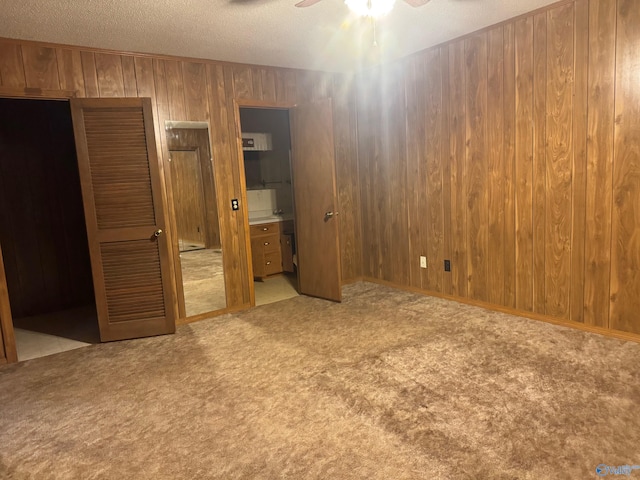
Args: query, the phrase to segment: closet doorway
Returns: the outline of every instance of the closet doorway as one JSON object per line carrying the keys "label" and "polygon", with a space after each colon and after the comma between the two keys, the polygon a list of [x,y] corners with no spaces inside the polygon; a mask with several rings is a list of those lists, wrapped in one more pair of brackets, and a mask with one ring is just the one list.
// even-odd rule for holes
{"label": "closet doorway", "polygon": [[0,98],[0,213],[0,241],[19,360],[26,360],[92,344],[100,341],[84,212],[70,107],[68,101]]}
{"label": "closet doorway", "polygon": [[[168,224],[164,209],[165,200],[156,147],[151,99],[145,98],[75,99],[60,91],[62,102],[23,99],[31,92],[14,92],[21,99],[5,101],[1,109],[8,132],[1,139],[1,163],[9,152],[20,158],[2,176],[5,210],[1,220],[0,255],[5,250],[0,276],[0,322],[4,352],[0,363],[16,361],[12,312],[19,328],[22,319],[80,306],[88,300],[90,291],[94,300],[100,342],[112,341],[175,333],[176,306],[173,264],[166,231]],[[13,128],[16,124],[13,113],[37,105],[54,105],[65,110],[65,119],[41,120],[46,114],[40,111],[28,111],[20,128]],[[52,152],[59,147],[71,152],[74,144],[77,162],[68,164],[68,177],[48,176],[47,172],[57,166]],[[67,205],[58,196],[74,191],[73,198],[78,198],[78,184],[81,192],[80,202]],[[71,232],[82,232],[79,212],[83,212],[87,235],[80,242],[80,233],[70,238]],[[69,107],[73,129],[70,138],[58,129],[63,125],[69,126]],[[24,241],[31,245],[28,255],[18,255]],[[22,138],[25,130],[35,130],[31,137]],[[73,225],[67,223],[69,215],[77,219]],[[87,272],[86,252],[88,248],[90,265]],[[46,297],[45,308],[38,303]],[[21,139],[21,143],[14,147],[15,139]]]}
{"label": "closet doorway", "polygon": [[[236,111],[239,121],[238,142],[245,175],[245,196],[250,235],[249,249],[252,262],[251,290],[256,306],[264,302],[259,298],[262,285],[254,280],[263,280],[287,271],[287,264],[296,276],[292,284],[297,283],[297,293],[341,302],[341,277],[338,205],[335,169],[335,148],[333,134],[333,113],[330,99],[291,106],[261,104],[257,105],[236,100]],[[276,252],[273,244],[277,236],[279,240]],[[278,295],[273,295],[273,301],[279,300]],[[263,202],[256,202],[256,197],[261,197]],[[264,155],[248,155],[257,152]],[[283,154],[273,155],[281,150]],[[271,157],[279,158],[274,162]]]}

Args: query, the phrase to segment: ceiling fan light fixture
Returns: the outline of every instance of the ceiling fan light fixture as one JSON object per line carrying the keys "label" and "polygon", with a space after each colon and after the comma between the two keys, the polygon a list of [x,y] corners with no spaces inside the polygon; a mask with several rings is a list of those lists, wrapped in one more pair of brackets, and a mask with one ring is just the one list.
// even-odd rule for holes
{"label": "ceiling fan light fixture", "polygon": [[387,14],[392,10],[396,0],[345,0],[345,3],[351,11],[360,16],[375,18],[381,17]]}

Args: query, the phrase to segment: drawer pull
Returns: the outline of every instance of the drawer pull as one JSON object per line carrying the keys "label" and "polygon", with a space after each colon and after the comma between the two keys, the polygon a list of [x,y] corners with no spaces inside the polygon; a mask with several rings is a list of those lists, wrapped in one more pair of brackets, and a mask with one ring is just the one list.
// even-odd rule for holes
{"label": "drawer pull", "polygon": [[270,242],[264,242],[264,246],[266,246],[270,245]]}
{"label": "drawer pull", "polygon": [[271,261],[267,261],[266,264],[266,265],[270,265],[272,262]]}
{"label": "drawer pull", "polygon": [[268,227],[264,227],[263,226],[262,231],[268,231]]}

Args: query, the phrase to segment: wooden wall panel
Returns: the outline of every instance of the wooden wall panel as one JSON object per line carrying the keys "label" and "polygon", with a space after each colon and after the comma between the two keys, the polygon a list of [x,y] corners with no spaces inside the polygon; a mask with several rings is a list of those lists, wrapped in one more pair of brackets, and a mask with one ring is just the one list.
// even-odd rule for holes
{"label": "wooden wall panel", "polygon": [[56,51],[58,70],[58,76],[60,84],[60,88],[64,90],[75,91],[77,97],[85,97],[84,78],[82,68],[82,59],[79,51],[65,48],[58,48]]}
{"label": "wooden wall panel", "polygon": [[574,60],[574,13],[573,4],[567,4],[548,11],[547,72],[547,118],[546,205],[545,297],[547,314],[560,318],[569,319],[571,255],[571,223],[573,140],[572,136]]}
{"label": "wooden wall panel", "polygon": [[340,242],[343,253],[341,257],[341,267],[344,280],[349,281],[360,278],[362,274],[361,238],[361,227],[360,212],[358,201],[360,195],[359,188],[359,182],[353,180],[352,175],[358,172],[357,157],[357,138],[355,129],[350,126],[355,125],[356,117],[356,109],[355,94],[351,76],[337,76],[334,80],[334,140],[336,148],[336,169],[338,196],[338,205],[340,228]]}
{"label": "wooden wall panel", "polygon": [[203,63],[182,62],[184,93],[186,108],[186,114],[185,119],[195,121],[209,121],[209,114],[208,103],[202,100],[207,98],[207,86],[206,67]]}
{"label": "wooden wall panel", "polygon": [[392,278],[393,272],[392,262],[400,252],[392,252],[391,248],[392,244],[390,190],[392,186],[390,175],[393,167],[389,147],[389,139],[395,132],[393,122],[393,105],[389,98],[395,85],[389,83],[393,76],[385,72],[378,87],[378,94],[381,101],[377,110],[378,114],[372,117],[381,123],[382,134],[373,140],[374,149],[373,154],[374,167],[371,176],[372,195],[375,200],[375,211],[374,222],[377,234],[374,241],[378,246],[376,251],[375,270],[385,278]]}
{"label": "wooden wall panel", "polygon": [[533,311],[533,280],[534,276],[533,249],[533,92],[533,17],[528,17],[515,22],[516,72],[516,112],[515,175],[516,237],[516,308],[527,311]]}
{"label": "wooden wall panel", "polygon": [[371,95],[377,95],[377,83],[370,77],[358,81],[357,96],[357,110],[358,132],[357,138],[359,182],[360,186],[360,202],[361,206],[363,273],[364,276],[377,277],[378,273],[375,265],[377,257],[378,241],[372,236],[376,233],[375,220],[375,207],[372,185],[373,159],[375,152],[376,135],[379,131],[375,124],[375,120],[373,116],[376,104],[368,101]]}
{"label": "wooden wall panel", "polygon": [[137,97],[137,82],[135,72],[135,58],[132,56],[126,55],[121,56],[122,66],[122,71],[124,87],[124,93],[126,97]]}
{"label": "wooden wall panel", "polygon": [[[419,136],[420,127],[417,122],[424,117],[418,114],[417,90],[423,86],[418,79],[417,64],[420,59],[416,57],[406,62],[404,75],[405,79],[404,89],[407,118],[406,140],[407,148],[407,238],[409,249],[409,259],[415,259],[422,255],[420,244],[420,218],[418,217],[419,207],[420,190],[417,185],[420,169],[421,157],[418,153],[418,138],[425,138]],[[409,261],[409,286],[422,289],[422,282],[419,262]]]}
{"label": "wooden wall panel", "polygon": [[466,159],[467,181],[467,252],[468,295],[483,301],[488,301],[487,279],[488,221],[487,176],[488,171],[487,144],[487,47],[486,34],[480,34],[465,40],[465,56],[467,127],[467,155]]}
{"label": "wooden wall panel", "polygon": [[94,55],[99,96],[102,98],[107,97],[124,97],[124,81],[122,63],[122,57],[118,55],[97,53]]}
{"label": "wooden wall panel", "polygon": [[239,227],[237,213],[233,212],[231,216],[223,213],[229,211],[228,205],[229,199],[239,197],[238,181],[234,179],[234,164],[223,160],[233,155],[233,151],[237,150],[235,140],[231,134],[232,130],[229,125],[229,108],[227,102],[227,89],[232,88],[227,84],[228,78],[224,71],[229,69],[219,65],[206,65],[207,76],[209,108],[212,113],[211,119],[214,166],[218,204],[218,211],[223,212],[219,217],[225,274],[225,288],[228,306],[248,304],[250,296],[248,289],[243,284],[243,265],[246,265],[246,259],[242,263],[240,255],[234,256],[233,252],[242,251],[242,246],[239,242]]}
{"label": "wooden wall panel", "polygon": [[47,47],[40,47],[23,45],[22,48],[22,53],[27,88],[36,88],[56,90],[60,88],[60,84],[58,74],[58,69],[56,53],[55,49]]}
{"label": "wooden wall panel", "polygon": [[277,99],[276,94],[275,73],[273,69],[261,68],[260,70],[261,82],[262,100],[268,102],[276,102]]}
{"label": "wooden wall panel", "polygon": [[[233,79],[233,89],[235,98],[242,99],[254,99],[252,69],[248,66],[237,66],[232,69],[233,73],[232,77]],[[261,97],[256,100],[262,100],[262,97]]]}
{"label": "wooden wall panel", "polygon": [[99,97],[100,95],[99,91],[95,56],[93,52],[81,51],[81,57],[83,73],[83,81],[85,88],[86,97],[91,98]]}
{"label": "wooden wall panel", "polygon": [[[224,112],[228,117],[223,126],[228,129],[228,154],[231,159],[230,174],[226,181],[232,189],[232,198],[242,198],[242,192],[247,188],[244,184],[244,164],[239,157],[238,140],[240,136],[240,120],[236,115],[235,100],[240,98],[237,92],[234,77],[235,67],[225,65],[223,70],[225,91],[221,92],[220,105],[224,105]],[[241,210],[233,213],[228,225],[228,230],[231,234],[232,244],[232,251],[245,252],[248,244],[249,232],[245,230],[245,221]],[[251,303],[251,290],[237,282],[232,285],[233,300],[239,305]],[[240,255],[236,258],[232,258],[233,262],[231,273],[237,275],[241,278],[248,269],[249,259],[247,255]],[[246,89],[243,94],[244,98],[253,93]],[[247,67],[242,69],[248,71],[248,80],[250,80],[251,69]],[[225,278],[229,273],[225,260]],[[250,81],[245,87],[252,90]],[[229,209],[228,203],[222,208]],[[223,252],[225,251],[225,245],[223,241]],[[223,254],[223,258],[227,257]]]}
{"label": "wooden wall panel", "polygon": [[407,234],[409,262],[409,286],[422,289],[422,284],[420,264],[416,260],[422,253],[420,234],[420,227],[423,222],[419,216],[420,210],[420,199],[421,191],[419,187],[420,169],[423,157],[424,143],[420,141],[424,136],[424,116],[419,116],[418,91],[423,91],[422,84],[418,84],[418,67],[422,59],[418,57],[413,57],[405,64],[405,83],[404,87],[407,118],[407,125],[412,127],[406,129],[407,167],[407,186],[408,220]]}
{"label": "wooden wall panel", "polygon": [[494,68],[488,68],[487,91],[487,121],[488,180],[487,184],[488,196],[488,222],[487,277],[487,300],[492,303],[500,305],[504,304],[504,250],[505,222],[504,141],[504,118],[505,114],[504,99],[504,27],[499,27],[489,31],[487,39],[487,63]]}
{"label": "wooden wall panel", "polygon": [[466,227],[467,223],[466,192],[467,175],[465,169],[466,116],[465,101],[466,82],[465,84],[464,43],[460,41],[452,44],[449,48],[450,104],[450,121],[449,136],[451,183],[451,237],[450,241],[451,249],[452,295],[467,297],[467,268]]}
{"label": "wooden wall panel", "polygon": [[0,78],[3,87],[18,88],[23,88],[26,86],[25,71],[20,45],[14,43],[2,42],[0,45]]}
{"label": "wooden wall panel", "polygon": [[277,69],[275,73],[276,101],[286,103],[295,102],[296,98],[296,78],[295,71],[291,70],[285,70]]}
{"label": "wooden wall panel", "polygon": [[444,259],[450,262],[451,256],[451,215],[452,211],[451,206],[451,167],[449,145],[449,130],[450,126],[449,111],[450,94],[449,61],[449,48],[445,45],[440,48],[442,96],[440,105],[441,119],[440,126],[441,130],[440,159],[442,178],[442,197],[443,227],[442,250],[443,258],[440,266],[435,265],[435,269],[443,268],[442,292],[450,295],[452,292],[452,277],[451,272],[444,271]]}
{"label": "wooden wall panel", "polygon": [[511,308],[516,308],[516,217],[515,190],[517,180],[515,176],[516,140],[516,100],[515,27],[512,22],[504,26],[504,147],[505,151],[503,183],[504,183],[505,204],[503,261],[504,267],[504,305]]}
{"label": "wooden wall panel", "polygon": [[617,4],[617,13],[615,125],[615,135],[613,171],[613,197],[611,271],[611,295],[610,328],[640,334],[640,218],[640,89],[638,84],[640,77],[640,61],[638,56],[640,47],[640,0],[619,0]]}
{"label": "wooden wall panel", "polygon": [[169,108],[169,119],[176,120],[187,119],[187,110],[185,100],[186,89],[183,75],[182,62],[170,60],[159,62],[159,69],[163,69],[161,63],[164,65],[164,70],[166,82],[167,100]]}
{"label": "wooden wall panel", "polygon": [[587,144],[586,203],[586,210],[590,212],[585,231],[590,240],[584,245],[586,261],[584,293],[584,322],[588,324],[607,327],[609,318],[609,298],[611,238],[612,178],[613,139],[615,87],[616,0],[603,0],[592,5],[589,11],[589,94],[588,133],[590,140]]}
{"label": "wooden wall panel", "polygon": [[[442,63],[439,49],[432,49],[424,58],[424,68],[426,99],[425,110],[426,114],[425,149],[425,165],[423,183],[427,195],[426,206],[427,216],[423,242],[426,248],[425,252],[427,259],[426,282],[423,281],[423,288],[435,291],[441,291],[443,287],[444,231],[442,190],[442,150],[444,141],[442,133]],[[399,119],[397,120],[402,125],[406,124]],[[414,262],[418,259],[406,259]]]}
{"label": "wooden wall panel", "polygon": [[570,319],[575,322],[584,322],[585,270],[586,210],[587,132],[588,90],[589,47],[589,0],[576,0],[575,5],[575,41],[574,70],[575,74],[574,89],[573,125],[574,129],[574,151],[572,181],[573,198],[572,203],[572,213],[573,225],[571,251],[571,296]]}
{"label": "wooden wall panel", "polygon": [[[385,234],[388,249],[385,256],[391,260],[385,263],[389,268],[392,281],[400,282],[409,276],[409,261],[405,238],[395,232],[406,232],[408,228],[407,210],[406,206],[407,182],[406,170],[407,166],[405,134],[406,122],[404,91],[400,83],[401,75],[392,75],[393,80],[387,84],[385,97],[388,102],[385,106],[389,109],[390,119],[386,129],[393,130],[394,134],[388,136],[387,151],[385,169],[389,176],[389,184],[386,195],[387,199],[386,205],[387,211]],[[325,91],[325,87],[321,84],[317,86],[316,94]]]}
{"label": "wooden wall panel", "polygon": [[545,282],[546,228],[546,194],[547,182],[546,167],[547,131],[546,127],[547,101],[547,13],[543,12],[534,16],[533,45],[533,153],[532,161],[533,165],[533,212],[532,216],[533,234],[533,311],[537,313],[544,313],[546,300]]}

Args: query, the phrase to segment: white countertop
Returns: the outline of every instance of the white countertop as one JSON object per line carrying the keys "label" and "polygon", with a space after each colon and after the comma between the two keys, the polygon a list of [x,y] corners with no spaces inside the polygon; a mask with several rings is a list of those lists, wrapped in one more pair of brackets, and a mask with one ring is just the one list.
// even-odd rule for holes
{"label": "white countertop", "polygon": [[273,215],[257,217],[249,217],[249,225],[258,225],[267,223],[280,222],[289,220],[293,220],[293,214],[283,214],[281,215]]}

